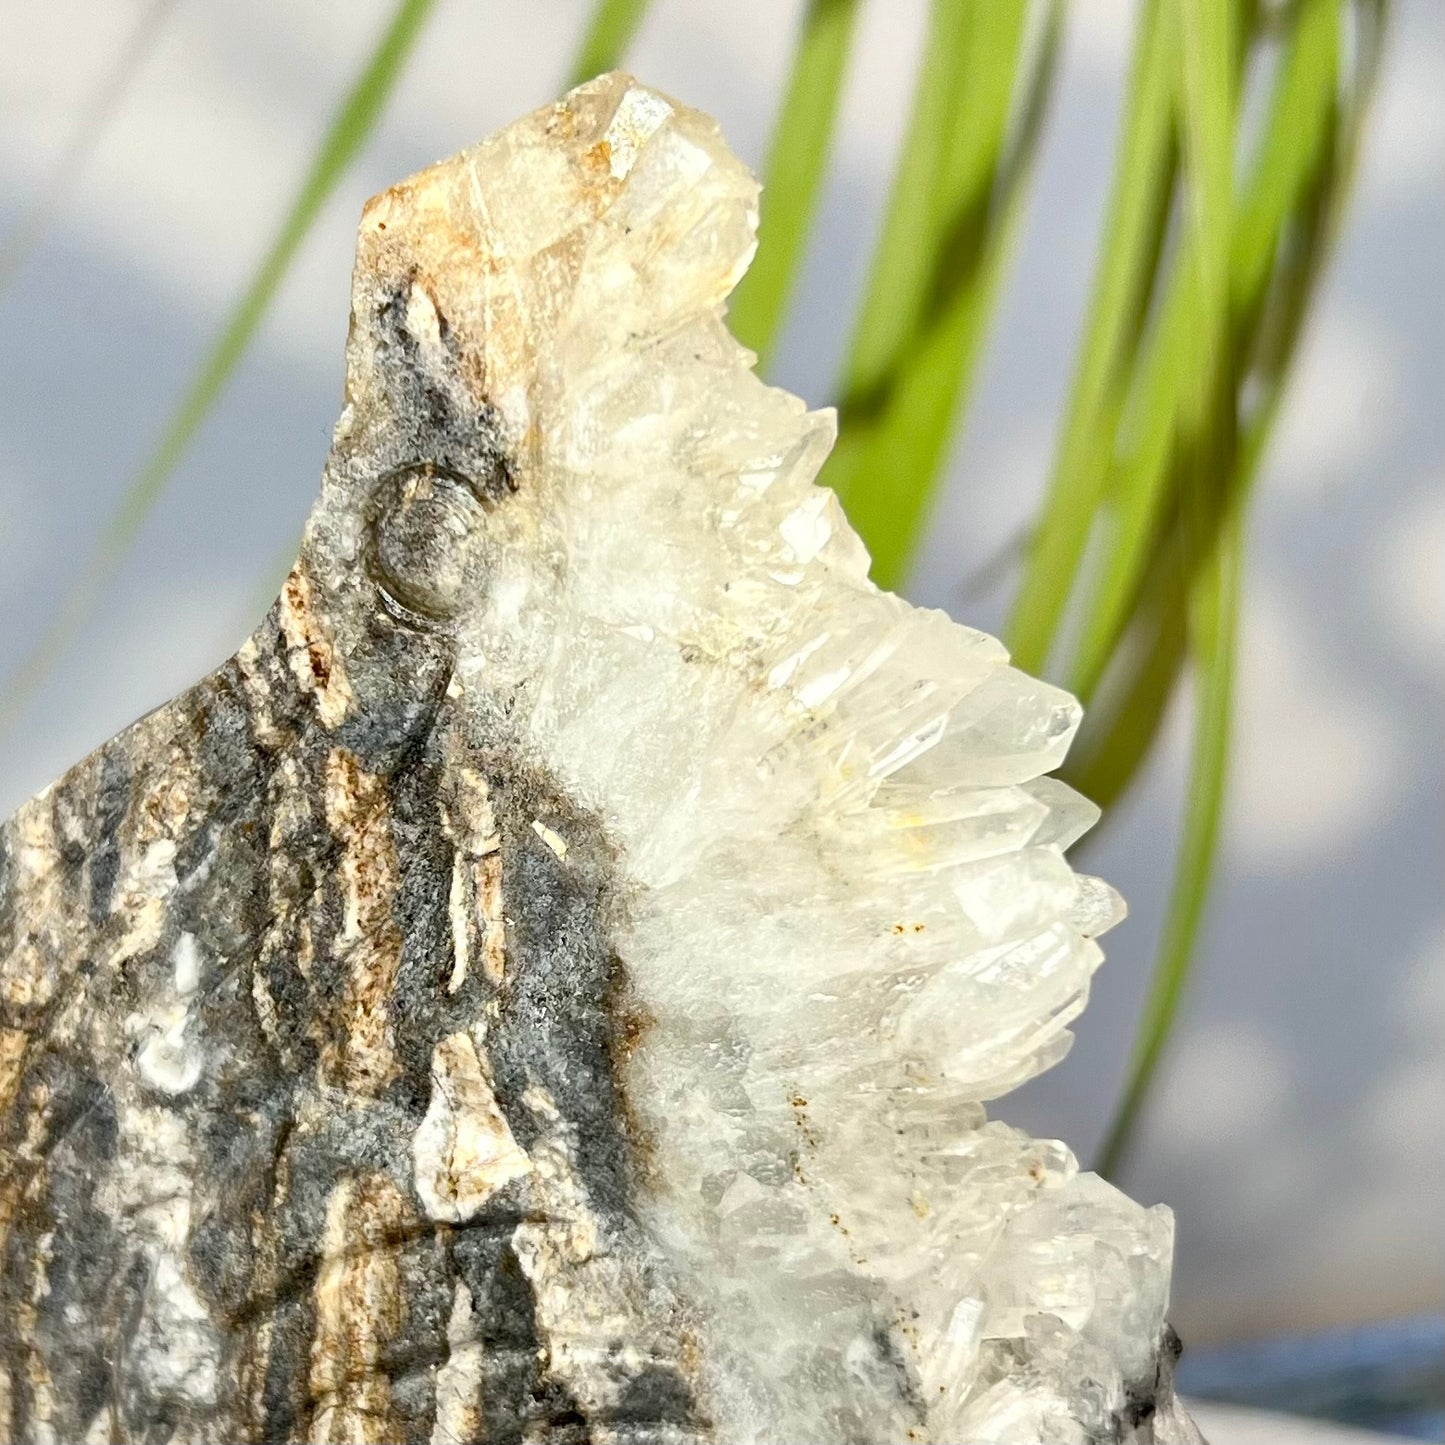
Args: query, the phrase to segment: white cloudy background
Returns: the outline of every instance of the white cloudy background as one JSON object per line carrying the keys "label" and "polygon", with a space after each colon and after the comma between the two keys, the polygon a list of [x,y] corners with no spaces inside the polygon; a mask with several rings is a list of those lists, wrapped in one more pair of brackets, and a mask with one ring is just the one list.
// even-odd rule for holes
{"label": "white cloudy background", "polygon": [[[1436,0],[1402,0],[1351,219],[1313,322],[1253,515],[1234,779],[1219,886],[1179,1044],[1168,1062],[1129,1188],[1179,1212],[1176,1318],[1186,1336],[1202,1343],[1440,1305],[1442,963],[1440,690],[1445,540],[1445,277],[1445,14]],[[390,0],[183,0],[45,244],[0,300],[0,676],[18,661],[44,624],[269,238],[336,100],[390,11]],[[583,7],[558,0],[443,0],[374,139],[315,229],[260,338],[95,619],[0,751],[0,810],[8,810],[77,757],[220,661],[244,637],[312,499],[339,400],[354,220],[365,196],[554,96],[572,55]],[[1026,229],[946,493],[911,589],[915,598],[996,629],[1006,596],[968,597],[962,582],[1015,531],[1038,499],[1093,261],[1129,38],[1128,0],[1076,3]],[[811,400],[827,400],[903,123],[924,20],[922,0],[873,0],[859,34],[816,248],[779,361],[780,380]],[[1099,1135],[1122,1070],[1169,878],[1186,743],[1180,715],[1149,776],[1089,860],[1131,899],[1071,1058],[999,1111],[1088,1151]],[[0,0],[0,232],[21,217],[145,0]],[[759,161],[801,5],[780,0],[658,0],[630,60],[639,75],[718,115],[737,149]]]}

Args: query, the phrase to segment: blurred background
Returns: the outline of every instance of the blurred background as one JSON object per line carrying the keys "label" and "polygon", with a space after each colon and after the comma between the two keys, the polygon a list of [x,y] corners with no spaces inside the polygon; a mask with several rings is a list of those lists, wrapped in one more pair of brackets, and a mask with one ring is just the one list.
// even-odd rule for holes
{"label": "blurred background", "polygon": [[[1170,1203],[1179,1220],[1174,1312],[1195,1393],[1370,1423],[1440,1440],[1442,1261],[1442,1018],[1445,996],[1440,688],[1445,642],[1445,11],[1436,0],[1401,0],[1393,9],[1338,244],[1314,288],[1295,363],[1244,517],[1242,588],[1233,661],[1233,741],[1213,879],[1177,1021],[1114,1177],[1140,1199]],[[0,0],[0,598],[0,678],[16,677],[58,613],[285,216],[328,125],[396,13],[392,0],[253,0],[244,6],[138,0]],[[230,655],[262,612],[312,500],[339,404],[354,226],[365,197],[553,97],[565,86],[592,11],[581,3],[442,0],[427,13],[374,126],[318,211],[248,351],[74,638],[52,649],[0,746],[0,807],[5,813],[87,751]],[[1032,166],[967,395],[917,547],[897,572],[908,596],[1004,633],[1067,408],[1108,211],[1138,14],[1129,0],[1075,0],[1062,16]],[[816,405],[836,400],[930,34],[924,0],[858,4],[812,231],[768,365],[771,377]],[[1035,1133],[1065,1137],[1087,1162],[1115,1116],[1167,912],[1191,776],[1192,702],[1187,678],[1172,694],[1157,741],[1084,860],[1130,900],[1068,1060],[995,1110]],[[718,118],[735,150],[762,169],[805,9],[781,0],[657,0],[626,46],[628,69]],[[1214,1416],[1217,1442],[1296,1438],[1237,1413]],[[1319,1425],[1298,1439],[1347,1439]]]}

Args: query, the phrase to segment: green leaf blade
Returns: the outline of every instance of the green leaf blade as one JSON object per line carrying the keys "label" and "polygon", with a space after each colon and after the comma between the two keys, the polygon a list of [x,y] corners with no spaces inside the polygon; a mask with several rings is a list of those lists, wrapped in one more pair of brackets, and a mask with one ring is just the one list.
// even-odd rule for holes
{"label": "green leaf blade", "polygon": [[1209,561],[1199,570],[1190,592],[1190,647],[1197,687],[1193,748],[1184,821],[1174,881],[1159,950],[1120,1103],[1102,1144],[1097,1169],[1106,1177],[1118,1177],[1133,1144],[1146,1100],[1172,1031],[1187,984],[1215,868],[1227,779],[1243,543],[1242,508],[1234,508]]}
{"label": "green leaf blade", "polygon": [[1086,703],[1091,699],[1138,597],[1138,585],[1155,547],[1171,501],[1179,426],[1180,391],[1197,360],[1195,350],[1202,310],[1198,286],[1187,272],[1172,289],[1158,324],[1140,360],[1119,426],[1123,451],[1110,470],[1112,503],[1104,533],[1107,542],[1090,590],[1068,674],[1068,686]]}
{"label": "green leaf blade", "polygon": [[954,294],[926,339],[899,370],[892,389],[892,405],[864,436],[853,433],[844,444],[842,463],[868,479],[867,486],[850,488],[849,518],[870,547],[873,580],[884,589],[901,587],[924,523],[961,401],[973,376],[1008,246],[1006,236],[994,239],[985,262]]}
{"label": "green leaf blade", "polygon": [[1065,781],[1102,808],[1106,826],[1113,807],[1133,781],[1155,743],[1184,668],[1186,647],[1185,604],[1188,565],[1177,535],[1156,556],[1147,593],[1117,651],[1062,771]]}
{"label": "green leaf blade", "polygon": [[833,136],[840,92],[858,11],[858,0],[810,0],[764,171],[759,251],[729,305],[729,325],[739,340],[757,354],[765,367],[804,253]]}
{"label": "green leaf blade", "polygon": [[[866,345],[870,315],[882,315],[892,302],[893,349],[865,389],[844,390],[838,446],[822,478],[837,491],[873,557],[872,577],[883,587],[900,586],[920,537],[953,429],[970,388],[1017,222],[1056,56],[1061,10],[1057,5],[1031,7],[1023,0],[972,8],[958,61],[958,80],[941,105],[926,93],[939,80],[940,66],[923,68],[915,110],[946,130],[945,142],[928,152],[932,174],[916,193],[905,178],[920,173],[919,148],[906,147],[856,335]],[[895,216],[901,207],[920,236],[916,249],[901,259],[889,242],[905,229]],[[1024,65],[1030,11],[1044,18]],[[847,374],[856,379],[871,373],[855,356]]]}
{"label": "green leaf blade", "polygon": [[[1194,737],[1188,796],[1175,879],[1157,958],[1120,1102],[1102,1145],[1100,1171],[1116,1176],[1129,1157],[1153,1081],[1178,1019],[1204,916],[1221,828],[1237,637],[1244,516],[1298,340],[1347,188],[1362,119],[1379,60],[1379,30],[1368,23],[1383,10],[1372,0],[1357,5],[1351,85],[1340,87],[1346,0],[1302,0],[1292,11],[1269,112],[1248,182],[1232,208],[1227,297],[1211,292],[1208,278],[1185,272],[1181,283],[1193,290],[1203,327],[1211,310],[1223,360],[1210,388],[1207,368],[1184,379],[1179,392],[1181,460],[1170,483],[1181,562],[1176,574],[1187,581],[1188,649],[1195,677]],[[1160,634],[1153,654],[1134,658],[1127,693],[1100,745],[1085,740],[1081,779],[1118,792],[1132,779],[1152,740],[1165,698],[1164,672],[1179,648]],[[1209,268],[1201,250],[1218,242],[1191,226],[1192,264]],[[1238,414],[1245,386],[1255,392],[1246,416]],[[1142,724],[1126,715],[1129,707],[1155,712]]]}
{"label": "green leaf blade", "polygon": [[1303,0],[1285,53],[1250,177],[1236,214],[1230,261],[1235,309],[1247,321],[1254,319],[1288,219],[1334,141],[1334,111],[1338,93],[1343,0]]}
{"label": "green leaf blade", "polygon": [[598,0],[572,66],[567,83],[569,89],[592,79],[598,75],[616,68],[647,12],[649,0]]}
{"label": "green leaf blade", "polygon": [[845,367],[842,391],[845,398],[866,396],[879,389],[909,343],[922,307],[933,250],[934,199],[946,164],[952,114],[967,77],[971,7],[956,0],[932,0],[927,42],[908,128]]}
{"label": "green leaf blade", "polygon": [[1026,559],[1024,574],[1004,635],[1017,664],[1028,671],[1044,671],[1082,560],[1109,471],[1113,430],[1122,399],[1115,393],[1128,366],[1138,320],[1152,290],[1173,181],[1174,160],[1168,63],[1176,38],[1172,17],[1161,0],[1145,0],[1140,12],[1117,161],[1093,291],[1047,498]]}

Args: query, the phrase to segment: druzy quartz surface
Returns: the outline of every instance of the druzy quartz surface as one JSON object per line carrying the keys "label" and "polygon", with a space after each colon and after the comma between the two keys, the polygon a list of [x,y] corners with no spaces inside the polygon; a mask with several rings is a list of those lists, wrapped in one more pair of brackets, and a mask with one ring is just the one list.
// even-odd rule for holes
{"label": "druzy quartz surface", "polygon": [[1172,1220],[1078,1169],[1068,1149],[988,1120],[984,1105],[1061,1058],[1119,901],[1063,857],[1096,811],[1052,777],[1080,717],[1073,699],[1012,669],[999,642],[874,588],[861,544],[816,476],[833,440],[833,417],[761,382],[725,325],[726,300],[753,252],[758,187],[708,119],[621,75],[606,76],[372,200],[360,223],[344,410],[298,560],[274,608],[231,661],[80,763],[4,825],[0,889],[0,1439],[17,1441],[1178,1442],[1198,1439],[1171,1392],[1175,1341],[1165,1322]]}

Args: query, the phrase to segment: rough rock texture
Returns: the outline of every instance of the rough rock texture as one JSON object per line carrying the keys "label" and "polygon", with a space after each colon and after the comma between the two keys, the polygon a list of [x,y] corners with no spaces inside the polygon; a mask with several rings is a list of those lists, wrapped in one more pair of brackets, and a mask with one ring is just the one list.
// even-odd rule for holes
{"label": "rough rock texture", "polygon": [[1079,1172],[1067,1150],[986,1121],[982,1105],[1061,1057],[1118,900],[1062,860],[1094,810],[1050,778],[1079,718],[1073,700],[1012,670],[997,642],[877,591],[832,495],[813,486],[834,422],[756,380],[721,315],[752,250],[757,187],[707,119],[612,75],[371,201],[361,221],[344,410],[300,557],[271,613],[230,662],[79,764],[4,826],[0,871],[0,1439],[8,1441],[1179,1441],[1197,1438],[1173,1401],[1166,1304],[1172,1221]]}

